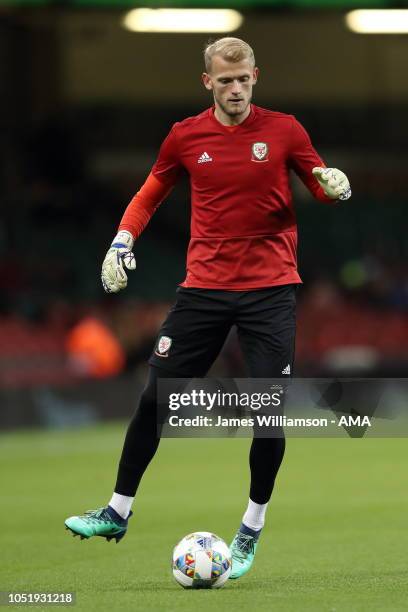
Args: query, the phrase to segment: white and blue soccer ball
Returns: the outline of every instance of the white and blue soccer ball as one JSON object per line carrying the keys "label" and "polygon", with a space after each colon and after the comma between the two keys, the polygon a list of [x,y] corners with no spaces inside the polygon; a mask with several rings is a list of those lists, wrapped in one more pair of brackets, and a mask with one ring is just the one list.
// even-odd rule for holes
{"label": "white and blue soccer ball", "polygon": [[232,564],[230,549],[223,540],[211,532],[202,531],[192,533],[184,537],[175,547],[173,552],[172,565],[173,575],[178,584],[185,588],[219,588],[223,586],[230,576]]}

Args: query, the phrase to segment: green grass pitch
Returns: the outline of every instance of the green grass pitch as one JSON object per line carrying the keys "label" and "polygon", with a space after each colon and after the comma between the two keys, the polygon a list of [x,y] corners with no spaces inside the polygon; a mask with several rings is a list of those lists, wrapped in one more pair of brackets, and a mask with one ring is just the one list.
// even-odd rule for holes
{"label": "green grass pitch", "polygon": [[55,431],[5,434],[0,436],[1,482],[1,548],[0,591],[77,592],[76,610],[152,610],[156,611],[213,610],[365,612],[408,610],[407,515],[408,490],[406,480],[408,463],[406,439],[288,439],[286,457],[267,516],[267,522],[252,571],[239,581],[230,581],[219,591],[185,591],[173,581],[169,564],[173,546],[183,535],[196,530],[212,530],[229,542],[239,524],[247,499],[248,482],[247,453],[250,440],[164,440],[141,486],[128,534],[120,544],[97,538],[87,541],[72,537],[63,525],[65,517],[106,504],[110,496],[125,427],[123,423],[62,432]]}

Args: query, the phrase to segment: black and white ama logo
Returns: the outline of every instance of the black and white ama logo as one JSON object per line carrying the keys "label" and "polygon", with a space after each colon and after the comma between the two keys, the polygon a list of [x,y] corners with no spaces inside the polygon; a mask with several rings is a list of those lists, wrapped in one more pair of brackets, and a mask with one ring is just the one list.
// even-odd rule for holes
{"label": "black and white ama logo", "polygon": [[156,350],[155,349],[155,354],[160,357],[168,357],[168,353],[172,344],[172,340],[170,337],[166,336],[161,336],[159,339]]}

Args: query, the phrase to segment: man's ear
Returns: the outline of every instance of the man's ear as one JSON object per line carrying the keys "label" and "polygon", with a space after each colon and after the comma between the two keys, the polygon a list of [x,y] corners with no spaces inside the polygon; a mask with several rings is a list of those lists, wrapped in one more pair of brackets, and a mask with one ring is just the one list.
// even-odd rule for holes
{"label": "man's ear", "polygon": [[259,69],[258,67],[254,67],[253,74],[253,84],[254,86],[257,82],[259,77]]}
{"label": "man's ear", "polygon": [[211,79],[207,72],[206,74],[205,72],[203,73],[202,74],[202,81],[204,85],[204,86],[207,90],[211,90],[213,89]]}

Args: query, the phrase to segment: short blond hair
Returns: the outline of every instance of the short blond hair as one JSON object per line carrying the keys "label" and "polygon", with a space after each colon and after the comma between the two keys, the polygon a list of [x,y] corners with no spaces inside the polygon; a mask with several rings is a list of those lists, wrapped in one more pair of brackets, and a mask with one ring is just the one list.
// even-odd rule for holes
{"label": "short blond hair", "polygon": [[204,58],[206,71],[210,73],[212,58],[216,55],[221,56],[224,60],[232,63],[235,62],[239,62],[248,59],[255,67],[255,59],[253,50],[246,42],[240,39],[232,37],[224,37],[207,44],[204,51]]}

